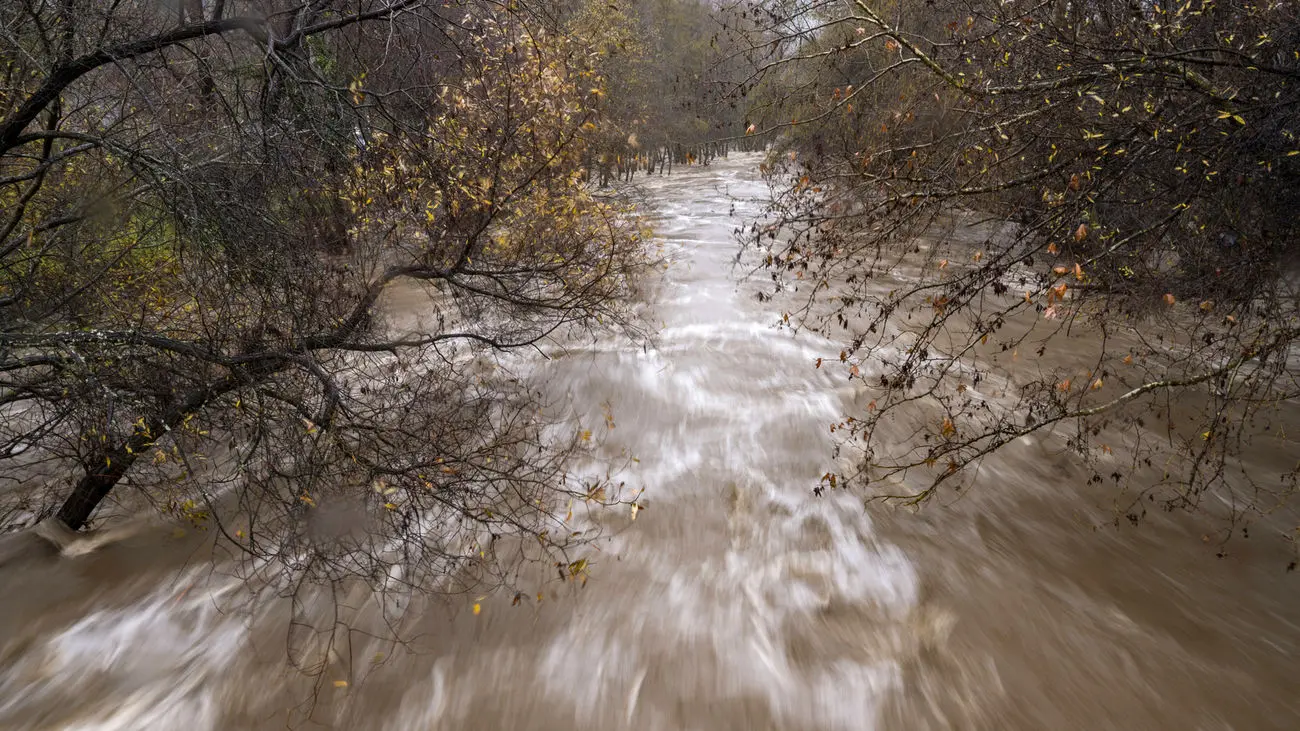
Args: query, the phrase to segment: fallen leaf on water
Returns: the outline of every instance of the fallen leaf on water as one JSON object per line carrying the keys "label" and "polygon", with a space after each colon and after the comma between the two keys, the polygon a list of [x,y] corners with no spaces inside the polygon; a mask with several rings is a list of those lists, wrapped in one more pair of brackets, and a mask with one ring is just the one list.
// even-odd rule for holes
{"label": "fallen leaf on water", "polygon": [[1175,304],[1176,300],[1175,296],[1171,293],[1167,293],[1163,296],[1163,300],[1166,304],[1171,306]]}
{"label": "fallen leaf on water", "polygon": [[333,686],[337,688],[345,688],[349,686],[348,681],[344,680],[333,680]]}

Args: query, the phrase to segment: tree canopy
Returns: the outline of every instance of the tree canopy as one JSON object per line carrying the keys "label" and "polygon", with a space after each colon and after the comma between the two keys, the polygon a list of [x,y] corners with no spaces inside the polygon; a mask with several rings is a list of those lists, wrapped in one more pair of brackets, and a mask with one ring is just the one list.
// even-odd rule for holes
{"label": "tree canopy", "polygon": [[1120,484],[1116,519],[1139,520],[1149,507],[1207,509],[1233,516],[1228,526],[1275,513],[1295,490],[1296,463],[1258,455],[1290,450],[1285,430],[1297,395],[1296,211],[1300,168],[1295,111],[1300,107],[1300,21],[1295,4],[1239,0],[1195,2],[925,2],[849,0],[837,2],[748,2],[766,26],[753,43],[769,51],[757,76],[754,132],[773,139],[774,223],[752,232],[776,288],[801,293],[790,321],[843,339],[838,366],[873,390],[867,401],[840,426],[855,466],[838,477],[876,486],[873,493],[919,502],[941,487],[973,484],[985,459],[1031,433],[1060,433],[1091,481]]}
{"label": "tree canopy", "polygon": [[628,303],[647,256],[642,225],[625,204],[583,185],[585,159],[605,120],[608,85],[595,44],[525,4],[466,1],[87,3],[7,3],[0,12],[0,114],[0,452],[8,528],[52,516],[73,531],[111,512],[149,507],[216,531],[255,565],[280,567],[290,588],[306,580],[426,590],[457,581],[507,581],[522,557],[557,562],[567,572],[569,546],[586,538],[565,528],[567,506],[631,500],[613,485],[573,474],[570,457],[586,448],[591,433],[542,398],[517,352],[603,331],[632,332]]}

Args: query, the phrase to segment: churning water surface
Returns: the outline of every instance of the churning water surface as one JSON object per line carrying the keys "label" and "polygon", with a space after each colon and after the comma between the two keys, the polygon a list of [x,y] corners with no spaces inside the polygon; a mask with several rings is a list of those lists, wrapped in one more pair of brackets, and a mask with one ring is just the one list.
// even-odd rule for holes
{"label": "churning water surface", "polygon": [[[773,328],[777,316],[738,275],[734,230],[761,214],[765,191],[754,156],[743,155],[646,181],[659,235],[669,260],[650,315],[658,328],[652,347],[604,340],[555,352],[536,375],[553,395],[570,397],[585,423],[600,424],[600,456],[625,465],[616,477],[644,493],[641,515],[596,516],[605,533],[591,554],[592,580],[517,607],[506,596],[435,603],[405,627],[406,649],[359,635],[328,651],[322,673],[309,679],[284,668],[301,643],[286,647],[285,608],[272,601],[248,611],[230,611],[237,584],[183,558],[185,541],[164,530],[143,530],[81,555],[52,554],[37,547],[3,566],[0,729],[266,729],[327,724],[346,729],[870,730],[875,729],[1300,729],[1300,608],[1295,580],[1261,556],[1217,560],[1198,545],[1195,522],[1171,520],[1130,531],[1094,531],[1089,499],[1068,478],[1068,459],[1045,442],[1023,445],[987,465],[971,498],[905,515],[838,489],[813,496],[820,475],[836,469],[830,425],[854,404],[856,385],[812,364],[839,351],[838,343]],[[371,620],[364,598],[322,595],[322,613],[342,604],[358,628]]]}

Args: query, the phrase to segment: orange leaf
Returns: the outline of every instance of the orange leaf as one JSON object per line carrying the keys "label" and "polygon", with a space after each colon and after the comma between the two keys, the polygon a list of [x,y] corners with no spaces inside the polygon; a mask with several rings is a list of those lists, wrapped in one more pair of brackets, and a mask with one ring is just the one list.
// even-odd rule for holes
{"label": "orange leaf", "polygon": [[877,402],[874,400],[869,403],[868,407],[869,411],[874,411],[877,407]]}
{"label": "orange leaf", "polygon": [[944,437],[950,437],[955,435],[956,431],[955,427],[951,419],[945,418],[942,423],[941,432]]}
{"label": "orange leaf", "polygon": [[1123,359],[1123,363],[1127,365],[1131,365],[1133,361],[1133,357],[1130,353]]}
{"label": "orange leaf", "polygon": [[1071,176],[1069,184],[1069,189],[1073,191],[1078,191],[1080,187],[1080,180],[1079,175],[1076,173]]}
{"label": "orange leaf", "polygon": [[1103,387],[1103,383],[1102,379],[1098,378],[1092,383],[1091,388],[1093,390],[1097,390]]}
{"label": "orange leaf", "polygon": [[947,259],[942,259],[944,260],[941,260],[938,266],[939,269],[945,269],[949,263]]}
{"label": "orange leaf", "polygon": [[1206,300],[1200,303],[1199,308],[1203,311],[1208,312],[1213,309],[1214,303],[1210,300]]}
{"label": "orange leaf", "polygon": [[859,375],[859,368],[856,364],[850,367],[849,372],[851,377],[855,377]]}
{"label": "orange leaf", "polygon": [[1074,272],[1076,280],[1081,281],[1084,279],[1084,274],[1080,264],[1076,263],[1074,267]]}
{"label": "orange leaf", "polygon": [[818,358],[816,361],[816,366],[815,366],[818,370],[821,367],[823,360],[822,358]]}
{"label": "orange leaf", "polygon": [[1171,306],[1175,304],[1176,300],[1175,296],[1171,293],[1167,293],[1163,296],[1163,300],[1166,304]]}
{"label": "orange leaf", "polygon": [[1054,242],[1049,244],[1048,249],[1047,247],[1048,252],[1054,255],[1059,253],[1059,246]]}
{"label": "orange leaf", "polygon": [[1081,242],[1088,236],[1089,230],[1086,224],[1080,224],[1074,235],[1075,240]]}
{"label": "orange leaf", "polygon": [[1070,379],[1066,379],[1060,383],[1058,387],[1060,391],[1070,391],[1071,381]]}

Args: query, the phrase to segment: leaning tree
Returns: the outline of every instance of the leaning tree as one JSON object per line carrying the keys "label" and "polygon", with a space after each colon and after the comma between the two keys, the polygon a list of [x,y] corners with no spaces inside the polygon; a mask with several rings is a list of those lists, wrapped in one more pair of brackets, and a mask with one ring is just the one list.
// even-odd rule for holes
{"label": "leaning tree", "polygon": [[776,194],[771,220],[750,235],[777,290],[797,290],[789,321],[841,337],[845,350],[825,363],[865,382],[870,395],[837,429],[855,456],[853,468],[834,478],[874,485],[874,494],[916,502],[977,480],[983,460],[1030,434],[1053,432],[1087,469],[1085,478],[1122,487],[1117,519],[1139,520],[1150,507],[1225,509],[1234,521],[1276,511],[1295,490],[1296,470],[1286,425],[1294,425],[1300,304],[1295,287],[1296,216],[1300,198],[1300,17],[1295,4],[1238,0],[1187,3],[851,0],[812,2],[747,2],[764,27],[752,44],[768,58],[752,79],[753,133],[772,135],[776,153],[769,169]]}
{"label": "leaning tree", "polygon": [[505,580],[519,558],[565,559],[574,531],[564,524],[563,505],[619,500],[602,478],[579,478],[568,459],[588,441],[529,377],[529,359],[514,354],[629,322],[625,301],[643,257],[642,232],[625,207],[587,191],[581,166],[603,84],[590,49],[515,3],[385,0],[289,2],[93,2],[6,2],[0,16],[0,383],[0,451],[7,529],[49,517],[76,531],[121,511],[148,507],[217,530],[237,552],[292,579],[434,588],[444,580]]}

